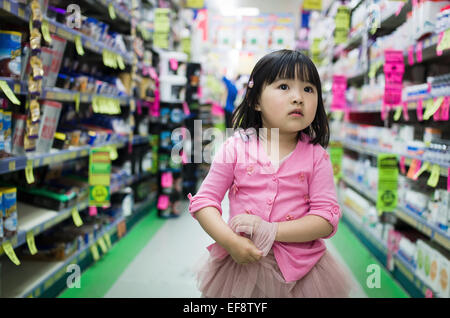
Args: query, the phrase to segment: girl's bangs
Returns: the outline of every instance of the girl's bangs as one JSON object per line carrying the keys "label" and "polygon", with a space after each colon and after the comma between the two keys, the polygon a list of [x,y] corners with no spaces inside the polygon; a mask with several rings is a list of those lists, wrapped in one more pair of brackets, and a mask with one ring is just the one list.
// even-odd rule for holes
{"label": "girl's bangs", "polygon": [[272,69],[273,71],[266,77],[268,85],[280,79],[299,80],[304,82],[308,82],[316,86],[319,86],[320,82],[317,72],[313,64],[312,63],[308,63],[309,61],[300,55],[294,53],[287,56],[284,56],[276,60]]}

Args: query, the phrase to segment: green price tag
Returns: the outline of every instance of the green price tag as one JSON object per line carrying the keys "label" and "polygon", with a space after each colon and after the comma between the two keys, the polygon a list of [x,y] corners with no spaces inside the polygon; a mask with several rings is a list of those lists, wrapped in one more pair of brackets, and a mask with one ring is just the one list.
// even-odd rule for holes
{"label": "green price tag", "polygon": [[26,234],[26,238],[27,242],[31,255],[35,255],[38,252],[36,247],[35,242],[34,236],[32,231],[31,231]]}
{"label": "green price tag", "polygon": [[74,207],[71,212],[74,223],[77,227],[79,227],[83,225],[83,222],[79,214],[78,208]]}
{"label": "green price tag", "polygon": [[399,107],[397,107],[393,117],[394,121],[398,121],[400,118],[403,110],[401,106]]}
{"label": "green price tag", "polygon": [[413,179],[413,180],[417,180],[421,174],[430,168],[430,163],[428,162],[424,162],[418,171],[414,174]]}
{"label": "green price tag", "polygon": [[116,19],[116,14],[115,9],[113,3],[109,3],[108,8],[109,14],[112,20]]}
{"label": "green price tag", "polygon": [[15,253],[13,248],[11,242],[7,241],[8,242],[4,242],[2,246],[4,251],[8,257],[14,264],[18,266],[21,264]]}
{"label": "green price tag", "polygon": [[76,34],[75,39],[76,50],[79,55],[82,56],[85,54],[83,46],[81,36]]}
{"label": "green price tag", "polygon": [[379,179],[378,184],[377,198],[376,209],[381,212],[394,212],[396,208],[398,199],[397,190],[398,192],[398,167],[397,156],[390,154],[379,154],[377,158],[378,174]]}
{"label": "green price tag", "polygon": [[333,142],[335,143],[330,143],[330,156],[333,169],[333,174],[336,179],[340,179],[342,176],[342,169],[341,171],[343,152],[343,147],[341,143],[339,142]]}
{"label": "green price tag", "polygon": [[105,242],[103,238],[101,238],[103,237],[99,238],[98,243],[101,249],[103,254],[105,254],[108,250]]}
{"label": "green price tag", "polygon": [[438,164],[434,164],[431,169],[431,173],[429,178],[427,182],[427,185],[434,188],[437,186],[440,176],[440,167]]}
{"label": "green price tag", "polygon": [[48,21],[44,19],[43,21],[42,19],[41,29],[43,37],[46,42],[51,44],[52,43],[52,39],[50,35]]}
{"label": "green price tag", "polygon": [[35,179],[33,173],[33,162],[32,160],[28,160],[26,166],[25,171],[26,179],[28,184],[31,184],[35,182]]}
{"label": "green price tag", "polygon": [[94,261],[98,261],[99,259],[100,258],[98,249],[96,244],[94,243],[90,248]]}
{"label": "green price tag", "polygon": [[432,101],[434,100],[432,99],[427,100],[426,107],[423,117],[424,120],[427,120],[432,117],[437,110],[438,110],[442,103],[444,99],[444,97],[443,96],[436,98],[436,101]]}
{"label": "green price tag", "polygon": [[0,80],[0,88],[4,93],[10,101],[16,105],[20,105],[21,104],[19,100],[17,98],[14,93],[9,86],[6,81],[2,80]]}

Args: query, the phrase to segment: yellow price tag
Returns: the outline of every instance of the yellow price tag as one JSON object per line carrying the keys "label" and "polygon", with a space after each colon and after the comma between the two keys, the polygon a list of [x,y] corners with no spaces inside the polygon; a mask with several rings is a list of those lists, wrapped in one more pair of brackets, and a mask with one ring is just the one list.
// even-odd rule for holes
{"label": "yellow price tag", "polygon": [[77,113],[79,113],[80,97],[80,93],[76,93],[74,96],[75,104],[75,108]]}
{"label": "yellow price tag", "polygon": [[402,113],[402,109],[403,110],[401,106],[399,107],[397,107],[393,117],[394,121],[398,121],[399,120]]}
{"label": "yellow price tag", "polygon": [[83,222],[80,216],[77,208],[75,207],[74,207],[71,212],[74,223],[77,227],[79,227],[83,225]]}
{"label": "yellow price tag", "polygon": [[83,46],[81,36],[76,34],[75,39],[76,50],[79,55],[82,56],[85,54]]}
{"label": "yellow price tag", "polygon": [[99,244],[101,249],[104,255],[108,250],[106,244],[102,236],[100,239],[99,237],[98,244]]}
{"label": "yellow price tag", "polygon": [[7,241],[8,242],[4,242],[2,246],[4,251],[12,262],[16,265],[18,266],[21,264],[15,253],[13,248],[11,244],[11,242]]}
{"label": "yellow price tag", "polygon": [[438,44],[436,48],[436,51],[442,51],[447,49],[450,48],[450,29],[447,29],[444,33],[441,40]]}
{"label": "yellow price tag", "polygon": [[9,86],[6,81],[2,80],[0,80],[0,88],[10,101],[16,105],[20,105],[21,104],[14,93]]}
{"label": "yellow price tag", "polygon": [[36,247],[35,242],[34,236],[32,231],[31,231],[26,234],[26,238],[27,242],[31,255],[35,255],[38,252]]}
{"label": "yellow price tag", "polygon": [[113,161],[117,159],[118,158],[118,154],[117,149],[116,147],[111,147],[113,146],[109,147],[110,153],[110,159]]}
{"label": "yellow price tag", "polygon": [[322,0],[305,0],[303,4],[303,9],[308,10],[316,10],[321,11],[322,9]]}
{"label": "yellow price tag", "polygon": [[424,162],[424,163],[414,176],[413,179],[416,180],[417,180],[420,175],[425,171],[429,169],[430,165],[430,163],[428,162]]}
{"label": "yellow price tag", "polygon": [[94,243],[90,248],[94,261],[98,261],[100,257],[99,254],[98,249],[96,243]]}
{"label": "yellow price tag", "polygon": [[116,57],[118,67],[122,70],[126,69],[125,68],[125,65],[123,59],[121,55],[117,54]]}
{"label": "yellow price tag", "polygon": [[434,164],[431,169],[431,174],[427,182],[427,185],[434,188],[437,186],[440,176],[440,167],[438,164]]}
{"label": "yellow price tag", "polygon": [[11,12],[11,5],[10,1],[4,0],[3,2],[3,6],[5,10],[5,11],[10,12]]}
{"label": "yellow price tag", "polygon": [[44,40],[48,43],[52,43],[52,39],[50,35],[48,21],[44,19],[41,24],[41,29]]}
{"label": "yellow price tag", "polygon": [[187,0],[186,3],[186,7],[196,9],[200,9],[204,7],[204,0]]}
{"label": "yellow price tag", "polygon": [[9,162],[9,171],[15,171],[16,169],[16,163],[13,159],[13,161]]}
{"label": "yellow price tag", "polygon": [[112,20],[116,19],[116,15],[114,5],[113,7],[113,3],[109,3],[108,8],[109,14]]}
{"label": "yellow price tag", "polygon": [[26,179],[29,185],[35,182],[35,179],[33,173],[33,162],[32,160],[28,160],[26,166],[25,171]]}
{"label": "yellow price tag", "polygon": [[110,235],[107,232],[106,234],[105,232],[104,239],[109,249],[110,248],[112,247]]}
{"label": "yellow price tag", "polygon": [[444,97],[443,96],[436,98],[436,101],[432,101],[434,100],[432,99],[427,100],[426,109],[424,114],[423,117],[424,120],[428,120],[431,116],[433,116],[436,111],[438,110],[442,103],[444,99]]}

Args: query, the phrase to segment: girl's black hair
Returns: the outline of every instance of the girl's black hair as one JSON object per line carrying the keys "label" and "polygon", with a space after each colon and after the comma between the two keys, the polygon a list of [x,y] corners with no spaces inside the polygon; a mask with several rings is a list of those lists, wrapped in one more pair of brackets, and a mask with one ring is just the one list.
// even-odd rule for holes
{"label": "girl's black hair", "polygon": [[241,128],[243,129],[254,128],[259,137],[259,128],[262,128],[261,112],[255,110],[255,105],[258,105],[263,88],[281,78],[286,79],[299,79],[312,84],[316,87],[318,96],[318,103],[315,117],[310,126],[298,132],[298,139],[300,139],[302,133],[309,136],[312,144],[319,144],[325,148],[328,146],[330,135],[328,121],[323,103],[320,77],[315,66],[311,60],[299,51],[289,50],[279,50],[266,55],[257,62],[250,76],[250,81],[253,81],[253,87],[250,88],[247,83],[247,90],[243,100],[233,113],[232,120],[232,125],[234,129]]}

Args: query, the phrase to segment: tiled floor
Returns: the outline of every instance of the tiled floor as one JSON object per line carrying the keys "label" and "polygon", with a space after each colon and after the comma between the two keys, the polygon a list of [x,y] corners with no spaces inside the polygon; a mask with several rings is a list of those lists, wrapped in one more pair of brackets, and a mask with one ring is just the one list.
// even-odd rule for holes
{"label": "tiled floor", "polygon": [[[104,297],[111,297],[124,298],[128,297],[139,298],[147,297],[156,298],[195,298],[201,296],[196,286],[195,269],[200,259],[207,256],[206,246],[214,242],[203,230],[199,224],[187,212],[188,201],[184,201],[185,212],[178,219],[168,220],[130,264]],[[228,194],[226,194],[222,204],[224,220],[228,220]],[[363,290],[359,289],[353,293],[351,297],[367,297]],[[328,241],[327,246],[332,254],[341,259],[335,249]]]}

